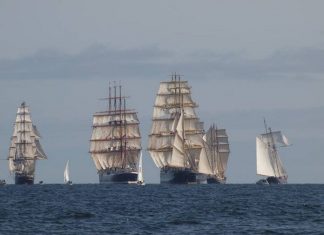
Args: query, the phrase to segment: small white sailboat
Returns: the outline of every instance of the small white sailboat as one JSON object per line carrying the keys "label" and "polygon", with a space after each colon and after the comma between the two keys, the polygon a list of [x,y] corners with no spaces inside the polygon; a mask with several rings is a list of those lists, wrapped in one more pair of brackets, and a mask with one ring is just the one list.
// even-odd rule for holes
{"label": "small white sailboat", "polygon": [[72,185],[72,181],[70,180],[69,171],[69,160],[68,160],[65,167],[64,174],[64,183],[70,185]]}
{"label": "small white sailboat", "polygon": [[145,185],[144,179],[143,176],[143,171],[142,156],[142,151],[139,158],[138,169],[138,173],[137,184],[140,185]]}

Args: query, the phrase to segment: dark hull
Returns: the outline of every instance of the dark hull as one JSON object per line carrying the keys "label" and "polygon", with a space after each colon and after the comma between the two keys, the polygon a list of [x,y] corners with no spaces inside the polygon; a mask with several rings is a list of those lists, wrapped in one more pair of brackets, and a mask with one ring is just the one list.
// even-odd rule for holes
{"label": "dark hull", "polygon": [[22,185],[26,184],[30,185],[34,184],[34,177],[32,176],[25,175],[15,174],[15,184],[18,185]]}
{"label": "dark hull", "polygon": [[169,169],[161,169],[160,174],[160,178],[161,184],[206,184],[207,182],[207,176],[206,174],[196,173],[189,169],[188,169],[187,169],[167,168]]}
{"label": "dark hull", "polygon": [[207,180],[207,184],[224,184],[226,183],[226,179],[220,179],[216,177],[208,177]]}
{"label": "dark hull", "polygon": [[99,175],[99,180],[100,184],[130,184],[137,183],[137,175],[139,175],[135,172],[121,172],[111,171],[109,172],[100,172]]}
{"label": "dark hull", "polygon": [[287,184],[287,178],[285,177],[267,177],[266,179],[262,179],[256,182],[258,183],[255,184],[264,185],[270,185],[268,184],[272,185]]}

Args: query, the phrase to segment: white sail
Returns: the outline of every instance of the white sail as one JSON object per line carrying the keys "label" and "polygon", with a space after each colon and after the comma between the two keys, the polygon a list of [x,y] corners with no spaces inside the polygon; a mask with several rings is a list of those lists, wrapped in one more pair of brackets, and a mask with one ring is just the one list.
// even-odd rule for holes
{"label": "white sail", "polygon": [[47,157],[40,143],[39,139],[35,139],[36,156],[36,159],[40,160],[47,159]]}
{"label": "white sail", "polygon": [[276,176],[273,166],[273,160],[271,157],[271,152],[270,148],[268,148],[267,144],[263,142],[260,138],[261,137],[257,137],[256,140],[256,156],[257,170],[257,174],[267,176]]}
{"label": "white sail", "polygon": [[257,174],[267,176],[272,176],[276,177],[287,176],[286,170],[285,170],[278,154],[276,150],[271,142],[268,142],[270,138],[266,138],[262,135],[256,138],[256,148]]}
{"label": "white sail", "polygon": [[64,183],[66,183],[70,182],[69,167],[69,160],[68,160],[65,167],[64,174]]}
{"label": "white sail", "polygon": [[179,119],[177,123],[176,131],[174,139],[172,154],[171,160],[169,163],[170,166],[177,167],[185,167],[186,155],[185,156],[184,143],[184,134],[185,134],[183,129],[184,125],[183,113],[181,112]]}
{"label": "white sail", "polygon": [[139,158],[138,169],[138,177],[137,181],[140,183],[143,183],[144,181],[143,174],[143,170],[142,155],[142,151]]}
{"label": "white sail", "polygon": [[270,142],[274,141],[276,145],[277,144],[278,144],[282,146],[289,146],[289,142],[287,138],[280,132],[282,131],[274,131],[269,133],[261,134],[261,137],[264,142]]}
{"label": "white sail", "polygon": [[210,174],[210,175],[214,173],[211,166],[211,162],[210,162],[208,157],[207,146],[204,147],[206,148],[202,148],[200,152],[200,155],[198,168],[198,172],[206,174]]}

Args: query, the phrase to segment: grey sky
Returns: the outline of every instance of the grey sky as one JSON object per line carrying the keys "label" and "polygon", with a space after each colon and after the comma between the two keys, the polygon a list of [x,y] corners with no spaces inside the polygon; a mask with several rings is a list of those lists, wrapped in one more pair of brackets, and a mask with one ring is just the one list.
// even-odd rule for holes
{"label": "grey sky", "polygon": [[[192,87],[193,98],[200,105],[198,113],[206,128],[213,122],[228,130],[231,146],[231,152],[228,171],[228,182],[233,183],[252,183],[256,181],[255,168],[255,136],[263,130],[263,116],[274,129],[281,129],[294,144],[290,148],[282,149],[281,155],[288,172],[290,183],[324,183],[324,161],[320,147],[324,144],[324,94],[324,17],[322,13],[324,1],[235,1],[184,1],[124,1],[120,2],[104,1],[0,1],[0,108],[0,149],[1,159],[6,157],[16,110],[21,101],[25,100],[30,106],[33,119],[43,137],[42,142],[50,160],[37,163],[37,179],[50,183],[62,183],[65,160],[70,159],[72,180],[78,183],[98,182],[94,166],[88,153],[92,114],[106,106],[98,99],[106,96],[108,81],[120,80],[131,99],[127,102],[139,112],[144,150],[147,145],[147,137],[151,124],[152,107],[159,82],[168,79],[172,72],[180,72]],[[145,151],[144,171],[147,182],[158,182],[158,171]],[[6,161],[0,161],[0,177],[12,183]]]}

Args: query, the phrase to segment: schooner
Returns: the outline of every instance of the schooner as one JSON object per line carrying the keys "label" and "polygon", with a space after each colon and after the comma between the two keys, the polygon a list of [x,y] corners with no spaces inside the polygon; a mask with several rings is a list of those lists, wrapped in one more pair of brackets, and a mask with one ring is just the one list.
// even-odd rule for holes
{"label": "schooner", "polygon": [[174,74],[170,81],[161,82],[159,87],[154,106],[151,131],[149,137],[148,149],[155,164],[160,170],[160,181],[162,184],[167,183],[176,184],[207,183],[207,178],[213,175],[213,172],[209,156],[209,149],[204,138],[204,131],[203,124],[199,119],[195,109],[199,106],[191,99],[191,88],[187,81],[181,80],[180,75]]}
{"label": "schooner", "polygon": [[262,176],[266,176],[268,178],[259,180],[256,184],[286,184],[288,177],[287,173],[279,156],[278,151],[278,144],[282,147],[290,146],[288,140],[280,131],[272,131],[272,129],[267,127],[266,121],[264,120],[265,129],[265,133],[262,134],[256,137],[256,156],[257,174]]}
{"label": "schooner", "polygon": [[29,107],[23,102],[17,111],[16,120],[14,124],[14,129],[9,150],[9,154],[8,158],[9,162],[9,171],[15,175],[15,184],[33,184],[35,172],[36,160],[48,159],[40,143],[40,139],[41,137],[35,125],[33,125],[30,114]]}
{"label": "schooner", "polygon": [[113,87],[109,85],[109,97],[104,99],[108,100],[108,110],[101,112],[96,112],[93,116],[93,129],[90,142],[90,153],[98,173],[100,183],[136,183],[138,176],[138,163],[141,150],[141,137],[139,127],[139,122],[137,114],[134,110],[126,108],[126,97],[122,95],[122,85],[117,86],[115,82]]}

